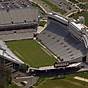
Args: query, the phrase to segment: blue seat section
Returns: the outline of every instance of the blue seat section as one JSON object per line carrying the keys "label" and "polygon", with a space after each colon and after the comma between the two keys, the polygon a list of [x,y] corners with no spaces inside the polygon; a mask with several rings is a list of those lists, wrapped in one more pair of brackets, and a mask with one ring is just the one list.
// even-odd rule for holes
{"label": "blue seat section", "polygon": [[86,53],[87,49],[85,47],[84,43],[81,42],[77,39],[72,36],[68,30],[68,27],[67,26],[60,23],[56,21],[52,20],[50,20],[50,22],[47,26],[44,31],[43,31],[38,35],[38,39],[51,51],[58,57],[64,61],[73,61],[79,58],[84,56]]}

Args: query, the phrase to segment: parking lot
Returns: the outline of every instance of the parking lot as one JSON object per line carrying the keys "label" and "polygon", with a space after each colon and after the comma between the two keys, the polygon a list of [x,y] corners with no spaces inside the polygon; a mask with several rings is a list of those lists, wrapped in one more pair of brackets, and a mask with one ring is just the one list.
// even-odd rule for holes
{"label": "parking lot", "polygon": [[67,12],[73,11],[78,9],[77,8],[75,5],[76,4],[73,4],[70,2],[66,0],[52,0],[53,3],[57,4],[60,8],[61,9]]}
{"label": "parking lot", "polygon": [[20,8],[31,7],[31,2],[30,4],[29,0],[9,0],[7,1],[3,2],[5,1],[0,2],[0,10],[5,9],[11,9]]}

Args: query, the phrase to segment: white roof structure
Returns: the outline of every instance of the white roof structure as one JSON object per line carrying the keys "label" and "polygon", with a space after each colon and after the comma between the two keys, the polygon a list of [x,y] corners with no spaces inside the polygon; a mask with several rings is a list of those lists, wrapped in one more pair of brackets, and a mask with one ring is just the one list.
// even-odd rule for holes
{"label": "white roof structure", "polygon": [[81,63],[80,61],[79,63],[70,64],[70,65],[66,67],[76,67],[80,65]]}
{"label": "white roof structure", "polygon": [[71,22],[71,24],[72,24],[77,28],[80,30],[83,28],[85,28],[83,24],[78,23],[78,24],[74,22]]}
{"label": "white roof structure", "polygon": [[67,20],[63,17],[58,15],[53,15],[55,16],[63,20],[63,21],[67,21],[68,22],[68,20]]}
{"label": "white roof structure", "polygon": [[60,22],[61,22],[66,25],[68,24],[68,20],[64,17],[60,16],[62,15],[58,15],[55,13],[48,13],[48,17],[50,17],[54,19],[59,21]]}
{"label": "white roof structure", "polygon": [[44,67],[40,67],[39,70],[46,70],[55,69],[55,67],[53,66],[46,66]]}
{"label": "white roof structure", "polygon": [[69,25],[69,29],[70,33],[74,35],[78,40],[79,38],[79,40],[84,42],[86,48],[88,48],[88,30],[86,26],[82,24],[73,22],[72,21]]}
{"label": "white roof structure", "polygon": [[5,41],[4,43],[1,39],[0,42],[0,55],[5,57],[5,59],[9,59],[7,60],[20,64],[24,64],[24,62],[22,61],[14,54],[13,53],[7,46],[5,43]]}

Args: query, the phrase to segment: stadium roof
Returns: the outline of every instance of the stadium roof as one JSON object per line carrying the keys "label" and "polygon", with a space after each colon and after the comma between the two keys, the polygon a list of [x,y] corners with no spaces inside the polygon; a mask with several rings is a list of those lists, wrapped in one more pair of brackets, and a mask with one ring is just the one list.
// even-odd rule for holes
{"label": "stadium roof", "polygon": [[24,64],[24,62],[22,61],[14,54],[13,53],[7,46],[5,43],[5,41],[4,43],[1,39],[0,42],[0,55],[5,57],[5,59],[9,59],[8,60],[13,62],[16,63],[20,64]]}
{"label": "stadium roof", "polygon": [[71,22],[73,25],[81,31],[82,28],[85,28],[83,24],[78,23],[78,24],[74,22]]}

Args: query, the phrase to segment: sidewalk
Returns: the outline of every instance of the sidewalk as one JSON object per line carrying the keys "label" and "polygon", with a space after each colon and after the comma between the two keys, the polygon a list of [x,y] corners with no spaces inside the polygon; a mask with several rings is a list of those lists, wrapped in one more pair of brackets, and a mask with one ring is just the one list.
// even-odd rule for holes
{"label": "sidewalk", "polygon": [[46,13],[52,12],[51,11],[51,10],[48,5],[43,2],[40,0],[29,0],[32,2],[36,4]]}
{"label": "sidewalk", "polygon": [[76,77],[73,78],[81,81],[88,82],[88,79],[76,76]]}
{"label": "sidewalk", "polygon": [[40,26],[38,26],[38,28],[37,33],[41,33],[47,26],[47,22],[44,27]]}

